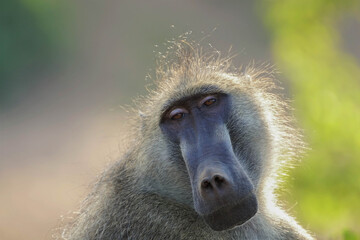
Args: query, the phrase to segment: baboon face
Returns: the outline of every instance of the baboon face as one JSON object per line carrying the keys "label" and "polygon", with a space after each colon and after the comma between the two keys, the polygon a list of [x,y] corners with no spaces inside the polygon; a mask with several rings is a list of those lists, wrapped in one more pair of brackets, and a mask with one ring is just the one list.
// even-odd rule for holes
{"label": "baboon face", "polygon": [[168,139],[179,146],[184,161],[190,178],[195,212],[202,216],[208,225],[214,230],[219,231],[229,229],[244,223],[256,214],[258,207],[253,185],[243,166],[233,151],[233,147],[227,126],[231,109],[231,98],[228,94],[216,92],[211,94],[191,96],[181,99],[168,108],[163,115],[160,124],[162,131]]}

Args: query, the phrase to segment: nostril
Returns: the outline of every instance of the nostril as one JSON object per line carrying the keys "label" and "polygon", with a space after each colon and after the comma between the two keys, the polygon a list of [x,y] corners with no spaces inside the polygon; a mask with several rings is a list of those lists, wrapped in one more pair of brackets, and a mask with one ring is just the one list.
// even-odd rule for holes
{"label": "nostril", "polygon": [[219,175],[215,175],[213,178],[216,184],[221,184],[225,181],[224,177],[223,177]]}
{"label": "nostril", "polygon": [[205,189],[212,187],[211,186],[211,185],[210,181],[206,179],[207,180],[203,180],[201,184],[201,187]]}
{"label": "nostril", "polygon": [[216,174],[209,178],[205,178],[201,183],[201,188],[204,190],[210,190],[210,189],[214,190],[218,189],[219,190],[226,186],[227,181],[226,178],[221,175],[217,174]]}

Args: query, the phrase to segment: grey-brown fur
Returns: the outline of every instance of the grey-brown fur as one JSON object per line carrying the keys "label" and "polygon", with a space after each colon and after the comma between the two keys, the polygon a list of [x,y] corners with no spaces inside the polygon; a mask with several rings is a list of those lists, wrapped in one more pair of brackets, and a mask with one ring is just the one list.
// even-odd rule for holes
{"label": "grey-brown fur", "polygon": [[[229,58],[221,58],[216,54],[203,54],[201,49],[182,42],[173,45],[177,49],[164,60],[160,61],[156,76],[155,90],[149,92],[148,96],[137,100],[139,113],[132,121],[133,131],[127,139],[127,148],[118,161],[106,170],[95,185],[94,189],[84,202],[74,221],[68,224],[59,238],[66,239],[242,239],[313,239],[310,235],[279,207],[273,191],[277,185],[278,176],[297,154],[303,145],[292,125],[292,119],[288,114],[287,104],[274,92],[275,86],[271,71],[264,69],[247,68],[244,72],[234,71]],[[166,107],[178,99],[198,93],[204,93],[220,90],[232,96],[234,104],[232,109],[231,122],[228,127],[233,134],[232,140],[235,153],[242,157],[245,170],[256,185],[256,193],[259,204],[259,211],[254,217],[244,224],[231,230],[221,231],[213,231],[194,210],[188,173],[179,153],[174,145],[165,138],[159,127],[160,118]]]}

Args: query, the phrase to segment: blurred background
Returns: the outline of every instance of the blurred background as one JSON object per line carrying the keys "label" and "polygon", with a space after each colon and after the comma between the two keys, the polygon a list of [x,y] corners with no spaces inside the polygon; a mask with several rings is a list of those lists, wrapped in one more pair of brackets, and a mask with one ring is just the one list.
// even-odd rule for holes
{"label": "blurred background", "polygon": [[224,53],[231,49],[238,54],[234,61],[234,65],[247,65],[250,61],[271,63],[281,72],[279,76],[285,88],[285,94],[291,99],[298,121],[311,148],[300,166],[290,171],[289,177],[285,177],[287,190],[279,192],[285,203],[285,208],[293,214],[303,226],[315,233],[318,239],[360,239],[360,2],[356,0],[262,0],[252,1],[176,0],[108,0],[104,1],[88,0],[0,0],[0,239],[8,240],[27,239],[50,239],[53,232],[61,223],[61,218],[76,210],[88,191],[96,175],[118,157],[120,138],[124,134],[127,114],[121,106],[131,105],[134,97],[145,93],[146,75],[155,68],[155,55],[164,49],[163,43],[186,32],[195,40],[211,34],[205,41]]}

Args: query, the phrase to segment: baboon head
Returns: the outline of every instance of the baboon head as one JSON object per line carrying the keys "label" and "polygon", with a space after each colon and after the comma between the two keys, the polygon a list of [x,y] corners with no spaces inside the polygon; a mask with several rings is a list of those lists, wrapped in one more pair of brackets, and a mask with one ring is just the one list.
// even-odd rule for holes
{"label": "baboon head", "polygon": [[294,127],[286,102],[282,99],[274,82],[271,68],[264,66],[240,68],[232,67],[231,58],[223,57],[216,51],[205,51],[196,44],[185,41],[175,41],[169,47],[170,52],[160,56],[156,73],[156,80],[148,95],[137,100],[136,113],[131,122],[132,129],[124,139],[124,151],[119,159],[105,171],[84,203],[76,219],[63,232],[60,239],[166,239],[312,239],[312,237],[289,216],[277,206],[274,190],[277,184],[278,176],[284,173],[284,166],[288,166],[289,160],[296,159],[303,145],[301,137]]}
{"label": "baboon head", "polygon": [[261,208],[265,198],[264,193],[266,186],[274,184],[270,177],[276,172],[278,156],[287,143],[283,141],[286,134],[280,130],[285,123],[280,116],[285,110],[278,104],[277,97],[268,91],[274,86],[264,71],[248,68],[242,72],[231,69],[230,60],[214,56],[201,55],[201,51],[192,49],[185,51],[182,45],[176,53],[177,61],[163,64],[159,68],[157,72],[158,81],[156,89],[150,93],[151,98],[142,98],[142,136],[147,136],[143,146],[148,146],[140,154],[147,156],[143,175],[145,190],[150,191],[189,206],[214,230],[218,231],[230,229],[248,222]]}

